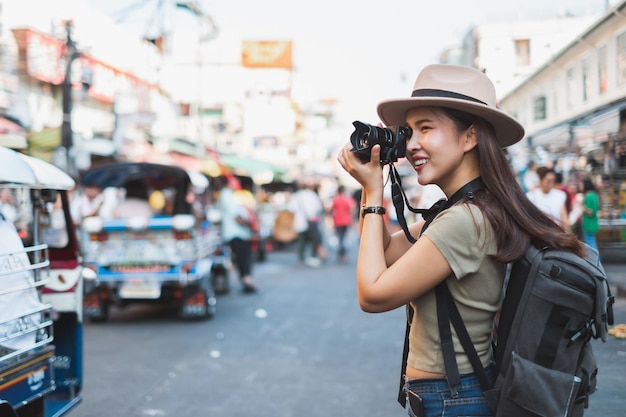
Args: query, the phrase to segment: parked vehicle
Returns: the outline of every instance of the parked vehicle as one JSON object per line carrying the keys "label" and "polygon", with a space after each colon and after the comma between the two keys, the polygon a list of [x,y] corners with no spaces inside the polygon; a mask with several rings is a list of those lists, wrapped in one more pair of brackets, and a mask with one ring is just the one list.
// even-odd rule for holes
{"label": "parked vehicle", "polygon": [[218,236],[211,228],[204,227],[200,218],[195,214],[190,200],[193,196],[192,183],[188,172],[178,167],[149,163],[118,163],[94,168],[86,172],[82,178],[82,186],[96,186],[103,190],[112,187],[117,188],[127,195],[126,202],[131,194],[131,184],[140,183],[147,199],[151,201],[153,213],[146,216],[122,212],[121,208],[125,203],[121,201],[114,210],[121,209],[110,218],[101,216],[86,218],[80,227],[84,239],[85,260],[96,273],[96,279],[86,283],[84,304],[86,316],[95,321],[107,320],[111,305],[122,307],[132,303],[168,303],[176,306],[179,316],[183,318],[208,318],[214,316],[216,309],[216,300],[210,277],[212,265],[211,255],[216,247]]}
{"label": "parked vehicle", "polygon": [[79,243],[69,210],[68,191],[74,188],[74,180],[58,168],[43,161],[0,147],[0,191],[3,197],[0,207],[0,350],[0,416],[53,417],[64,415],[80,402],[83,382],[82,310],[83,280],[92,272],[82,267]]}

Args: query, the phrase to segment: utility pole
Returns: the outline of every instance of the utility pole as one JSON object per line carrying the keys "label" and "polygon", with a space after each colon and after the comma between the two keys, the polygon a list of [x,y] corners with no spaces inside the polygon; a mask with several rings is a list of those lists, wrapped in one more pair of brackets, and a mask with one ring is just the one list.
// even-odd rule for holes
{"label": "utility pole", "polygon": [[71,153],[73,145],[73,133],[71,124],[72,102],[72,83],[71,74],[72,64],[76,58],[80,57],[80,53],[77,49],[76,45],[72,38],[72,27],[73,23],[70,19],[65,22],[66,34],[67,34],[66,43],[66,49],[65,62],[66,60],[65,74],[62,86],[62,106],[63,116],[61,132],[61,145],[65,152],[66,164],[66,171],[71,175],[76,175]]}

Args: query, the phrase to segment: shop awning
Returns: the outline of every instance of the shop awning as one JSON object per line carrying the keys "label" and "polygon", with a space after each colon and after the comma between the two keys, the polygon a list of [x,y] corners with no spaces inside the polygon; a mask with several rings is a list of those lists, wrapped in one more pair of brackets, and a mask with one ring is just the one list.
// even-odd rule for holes
{"label": "shop awning", "polygon": [[21,126],[14,122],[4,117],[0,117],[0,134],[18,134],[25,135],[25,130]]}
{"label": "shop awning", "polygon": [[57,127],[47,128],[37,132],[32,132],[29,134],[28,141],[31,148],[48,149],[55,149],[61,145],[61,126]]}
{"label": "shop awning", "polygon": [[220,158],[223,164],[230,168],[234,174],[252,177],[255,183],[262,184],[272,182],[275,178],[284,175],[284,171],[272,164],[267,162],[255,160],[250,158],[241,157],[234,154],[221,154]]}

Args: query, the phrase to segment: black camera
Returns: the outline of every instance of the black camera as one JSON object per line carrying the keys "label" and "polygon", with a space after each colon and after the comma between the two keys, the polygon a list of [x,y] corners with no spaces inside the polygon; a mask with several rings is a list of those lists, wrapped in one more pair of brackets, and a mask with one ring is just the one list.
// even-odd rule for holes
{"label": "black camera", "polygon": [[388,164],[396,161],[400,158],[404,157],[406,152],[406,143],[412,134],[411,128],[402,126],[396,127],[395,131],[390,128],[383,128],[371,125],[358,121],[353,121],[355,129],[350,138],[352,146],[351,152],[355,153],[364,163],[370,160],[371,150],[374,145],[379,144],[381,148],[380,158],[382,164]]}

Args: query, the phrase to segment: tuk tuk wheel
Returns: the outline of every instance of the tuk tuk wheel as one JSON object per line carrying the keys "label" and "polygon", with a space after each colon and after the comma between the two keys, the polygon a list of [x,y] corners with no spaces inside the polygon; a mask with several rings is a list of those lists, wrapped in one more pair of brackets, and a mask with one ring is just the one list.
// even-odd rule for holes
{"label": "tuk tuk wheel", "polygon": [[230,293],[230,283],[228,271],[224,268],[218,267],[220,268],[213,268],[211,275],[212,284],[215,294],[220,295],[224,295]]}
{"label": "tuk tuk wheel", "polygon": [[185,296],[179,311],[179,317],[183,319],[210,319],[216,314],[216,299],[212,289],[199,285],[195,285],[187,288],[185,292]]}
{"label": "tuk tuk wheel", "polygon": [[96,290],[84,296],[83,307],[84,311],[84,315],[92,322],[103,322],[108,320],[109,314],[109,302],[104,298],[100,295],[100,290]]}

